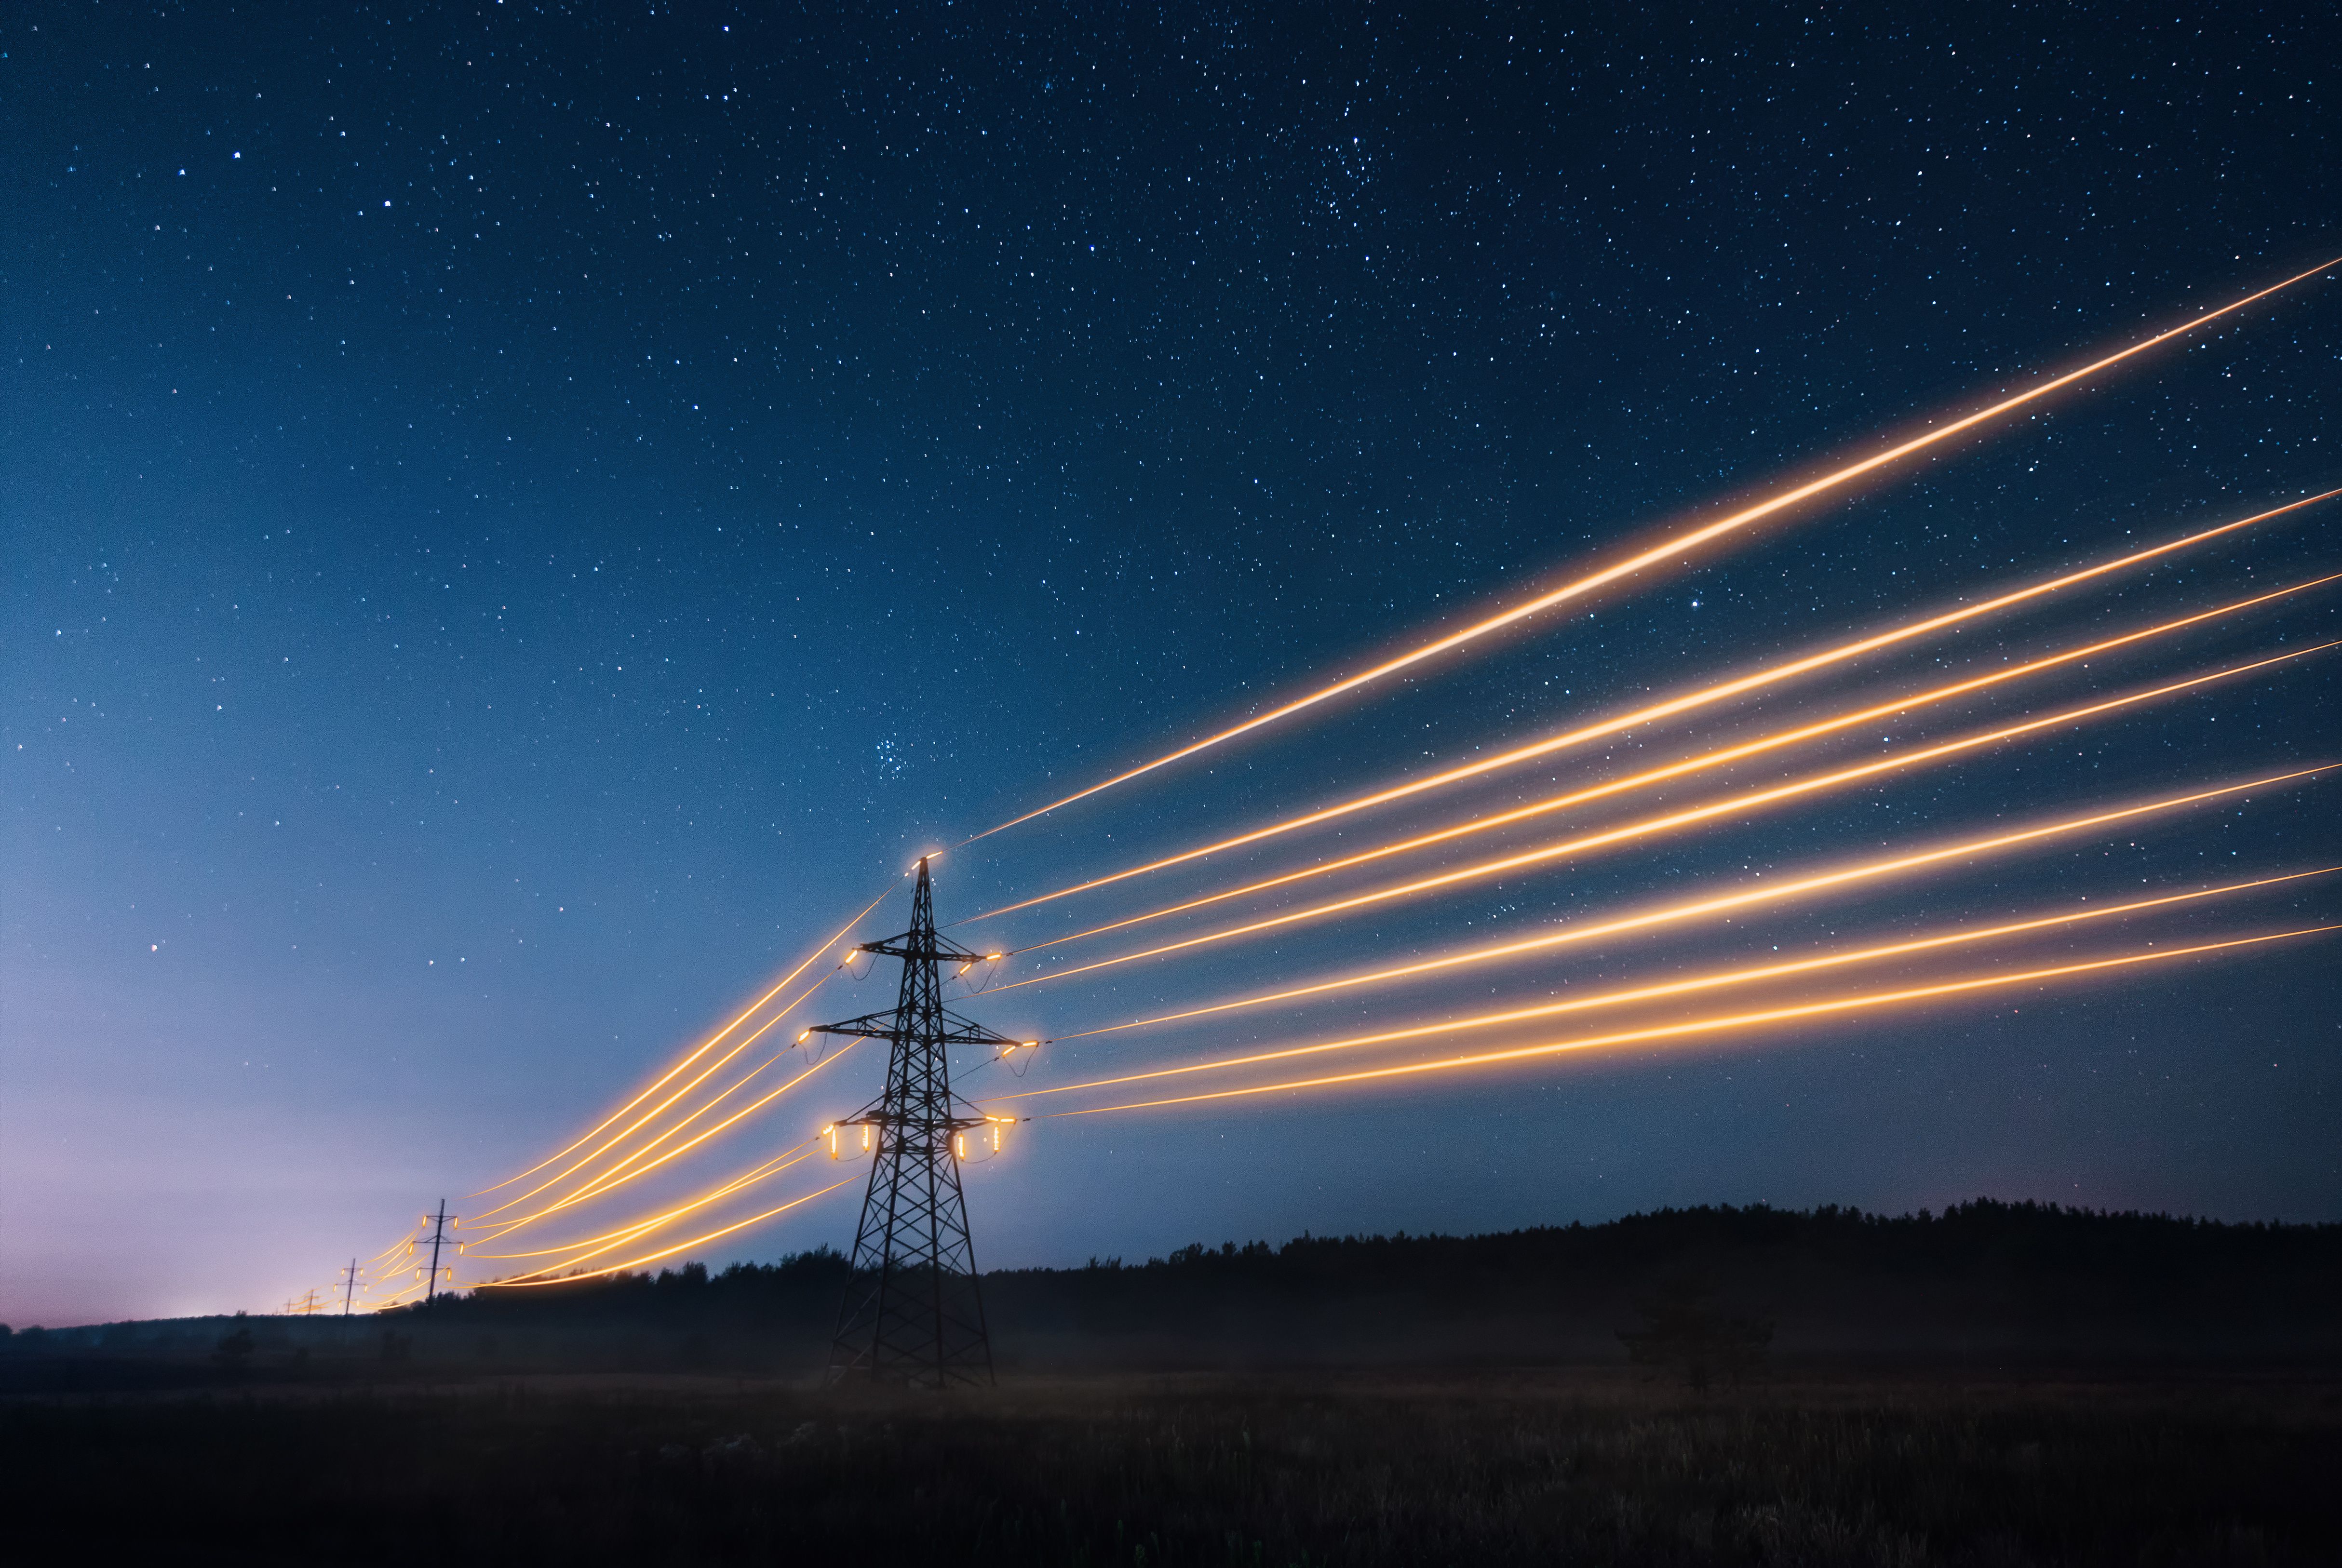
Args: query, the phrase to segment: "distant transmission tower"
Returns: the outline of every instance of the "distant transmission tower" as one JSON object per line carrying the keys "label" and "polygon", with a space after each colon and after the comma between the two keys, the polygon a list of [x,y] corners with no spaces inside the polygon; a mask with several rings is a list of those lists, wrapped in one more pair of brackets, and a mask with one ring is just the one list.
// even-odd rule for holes
{"label": "distant transmission tower", "polygon": [[900,936],[861,945],[861,951],[903,959],[898,1003],[892,1012],[816,1027],[811,1032],[889,1041],[891,1052],[885,1091],[878,1100],[839,1124],[866,1126],[875,1137],[873,1165],[852,1255],[852,1271],[834,1339],[829,1373],[832,1383],[856,1376],[935,1388],[993,1382],[993,1367],[959,1172],[965,1134],[990,1120],[952,1093],[946,1052],[953,1046],[1013,1047],[1021,1044],[951,1014],[942,1005],[939,964],[961,968],[987,957],[943,943],[936,934],[928,863],[923,857],[917,866],[911,929]]}
{"label": "distant transmission tower", "polygon": [[351,1315],[355,1290],[358,1281],[358,1261],[354,1257],[344,1273],[345,1297],[345,1309],[342,1315],[346,1318]]}
{"label": "distant transmission tower", "polygon": [[447,1226],[451,1223],[444,1197],[435,1215],[425,1215],[425,1220],[435,1224],[431,1239],[432,1257],[425,1297],[426,1304],[435,1298],[440,1277],[440,1265],[439,1261]]}

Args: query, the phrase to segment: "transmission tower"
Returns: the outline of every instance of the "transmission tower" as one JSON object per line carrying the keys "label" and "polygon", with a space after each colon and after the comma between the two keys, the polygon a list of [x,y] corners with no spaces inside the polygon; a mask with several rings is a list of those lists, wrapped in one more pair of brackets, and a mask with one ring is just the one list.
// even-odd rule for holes
{"label": "transmission tower", "polygon": [[426,1283],[425,1304],[435,1298],[435,1292],[441,1276],[439,1261],[447,1226],[451,1223],[444,1197],[435,1215],[425,1215],[425,1221],[434,1224],[431,1239],[432,1255],[429,1278]]}
{"label": "transmission tower", "polygon": [[354,1257],[344,1273],[345,1306],[342,1316],[345,1319],[351,1315],[355,1292],[358,1280],[358,1261]]}
{"label": "transmission tower", "polygon": [[852,1270],[834,1338],[829,1372],[833,1383],[857,1376],[935,1388],[994,1381],[991,1356],[958,1166],[965,1134],[991,1121],[951,1091],[947,1051],[953,1046],[1015,1047],[1020,1044],[949,1012],[942,1005],[940,965],[949,962],[957,971],[988,957],[944,943],[936,932],[927,859],[917,864],[911,929],[901,936],[863,944],[859,950],[904,961],[897,1004],[892,1012],[815,1027],[814,1033],[886,1040],[892,1048],[883,1096],[839,1124],[865,1126],[875,1142],[872,1168],[852,1255]]}

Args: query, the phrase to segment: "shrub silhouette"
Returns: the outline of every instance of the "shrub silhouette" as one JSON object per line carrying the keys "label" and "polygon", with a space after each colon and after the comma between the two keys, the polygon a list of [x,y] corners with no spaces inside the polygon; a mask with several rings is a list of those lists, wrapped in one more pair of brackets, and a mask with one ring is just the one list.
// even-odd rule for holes
{"label": "shrub silhouette", "polygon": [[1677,1276],[1661,1283],[1655,1295],[1636,1304],[1644,1323],[1641,1329],[1617,1331],[1634,1364],[1678,1373],[1694,1391],[1705,1393],[1719,1376],[1736,1384],[1766,1360],[1776,1328],[1770,1318],[1728,1316],[1716,1305],[1715,1287],[1693,1276]]}

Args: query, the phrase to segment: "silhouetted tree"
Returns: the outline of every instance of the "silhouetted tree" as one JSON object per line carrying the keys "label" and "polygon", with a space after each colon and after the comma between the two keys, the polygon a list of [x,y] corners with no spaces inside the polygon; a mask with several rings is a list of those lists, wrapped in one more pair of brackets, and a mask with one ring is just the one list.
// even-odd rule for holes
{"label": "silhouetted tree", "polygon": [[1641,1329],[1617,1331],[1633,1364],[1677,1373],[1695,1392],[1705,1393],[1719,1376],[1736,1383],[1766,1360],[1776,1327],[1770,1318],[1730,1317],[1716,1305],[1714,1286],[1687,1275],[1663,1281],[1655,1295],[1636,1304],[1645,1324]]}

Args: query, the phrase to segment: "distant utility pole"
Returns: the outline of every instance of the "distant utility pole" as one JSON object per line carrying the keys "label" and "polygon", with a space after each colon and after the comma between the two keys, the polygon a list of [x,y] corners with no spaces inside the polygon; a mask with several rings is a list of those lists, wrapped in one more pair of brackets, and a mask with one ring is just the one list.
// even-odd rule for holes
{"label": "distant utility pole", "polygon": [[957,1161],[965,1133],[990,1121],[951,1091],[946,1051],[953,1046],[1012,1047],[1020,1044],[946,1011],[942,1004],[940,963],[961,968],[988,957],[942,942],[936,934],[928,860],[918,862],[911,928],[903,935],[861,945],[860,951],[903,959],[897,1006],[891,1012],[816,1027],[813,1032],[889,1041],[892,1052],[882,1097],[840,1124],[869,1127],[876,1137],[872,1169],[852,1256],[852,1270],[834,1338],[829,1373],[832,1383],[856,1376],[942,1389],[954,1383],[992,1383],[994,1373]]}
{"label": "distant utility pole", "polygon": [[431,1272],[426,1286],[425,1304],[435,1298],[440,1273],[439,1259],[446,1228],[450,1222],[444,1197],[435,1215],[426,1215],[425,1219],[433,1223]]}
{"label": "distant utility pole", "polygon": [[345,1319],[351,1315],[355,1289],[358,1275],[358,1261],[354,1256],[345,1273],[345,1310],[343,1315]]}
{"label": "distant utility pole", "polygon": [[304,1295],[288,1303],[288,1314],[309,1315],[319,1310],[316,1290],[313,1287],[305,1292]]}

